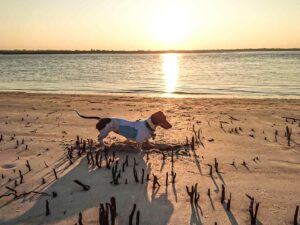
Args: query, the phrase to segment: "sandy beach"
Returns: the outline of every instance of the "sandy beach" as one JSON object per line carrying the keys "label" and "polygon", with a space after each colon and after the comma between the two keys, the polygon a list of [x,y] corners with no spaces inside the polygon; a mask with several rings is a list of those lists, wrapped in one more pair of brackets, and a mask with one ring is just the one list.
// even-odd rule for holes
{"label": "sandy beach", "polygon": [[[81,211],[83,224],[99,224],[99,204],[110,202],[111,196],[116,198],[116,224],[129,224],[129,216],[135,203],[134,225],[139,210],[140,224],[145,225],[199,224],[210,225],[239,225],[250,224],[249,204],[250,200],[245,194],[255,198],[254,207],[258,202],[257,225],[278,225],[293,224],[295,210],[300,201],[300,121],[283,118],[288,117],[300,119],[300,100],[269,99],[159,98],[124,96],[31,94],[21,93],[0,93],[0,172],[0,224],[80,224],[78,220]],[[115,134],[110,134],[105,141],[110,147],[107,157],[112,158],[115,151],[115,161],[119,160],[120,177],[117,185],[112,184],[112,169],[105,168],[106,163],[103,155],[101,168],[88,162],[85,152],[79,157],[75,145],[77,135],[82,140],[93,139],[92,154],[96,157],[98,132],[95,128],[96,121],[80,119],[72,109],[76,109],[85,115],[125,118],[129,120],[145,119],[158,110],[164,111],[173,126],[169,131],[157,128],[155,140],[150,140],[154,147],[146,150],[141,154],[131,145],[124,143],[125,139]],[[197,183],[199,196],[198,204],[190,204],[190,198],[186,190]],[[74,146],[72,165],[67,157],[67,148]],[[290,146],[285,135],[287,125],[292,131]],[[86,191],[74,182],[75,178],[91,188]],[[157,176],[160,187],[153,188],[153,174]],[[173,171],[177,176],[172,184],[172,148],[174,154]],[[127,155],[130,164],[121,170]],[[136,182],[133,173],[134,166],[140,181]],[[46,203],[48,199],[50,215],[46,216]],[[222,185],[225,189],[225,198],[222,204]],[[195,140],[195,149],[190,146],[192,136]],[[215,167],[215,159],[218,163],[218,173]],[[227,209],[231,193],[230,210]],[[142,168],[145,172],[142,184]],[[168,182],[166,186],[166,175],[168,171]],[[58,173],[56,180],[53,169]],[[20,183],[21,173],[24,181]],[[210,176],[210,164],[213,170]],[[145,180],[148,173],[150,180]]]}

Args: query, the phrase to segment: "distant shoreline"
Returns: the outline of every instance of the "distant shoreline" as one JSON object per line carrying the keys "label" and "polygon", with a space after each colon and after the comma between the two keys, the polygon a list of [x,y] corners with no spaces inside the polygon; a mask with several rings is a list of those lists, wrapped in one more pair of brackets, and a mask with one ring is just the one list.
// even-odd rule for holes
{"label": "distant shoreline", "polygon": [[4,55],[21,54],[153,54],[176,53],[216,53],[239,52],[258,52],[269,51],[267,52],[276,51],[300,51],[300,48],[256,48],[254,49],[251,48],[247,49],[223,49],[201,50],[148,50],[136,50],[132,51],[120,50],[98,50],[94,49],[88,50],[0,50],[0,54]]}

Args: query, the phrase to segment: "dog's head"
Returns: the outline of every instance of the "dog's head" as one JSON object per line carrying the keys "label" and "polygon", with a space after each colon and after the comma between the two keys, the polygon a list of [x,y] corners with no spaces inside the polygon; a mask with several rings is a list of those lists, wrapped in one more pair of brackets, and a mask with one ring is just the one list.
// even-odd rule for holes
{"label": "dog's head", "polygon": [[151,120],[154,125],[159,126],[160,126],[165,129],[169,129],[173,127],[172,126],[167,120],[166,117],[163,112],[159,111],[151,115]]}

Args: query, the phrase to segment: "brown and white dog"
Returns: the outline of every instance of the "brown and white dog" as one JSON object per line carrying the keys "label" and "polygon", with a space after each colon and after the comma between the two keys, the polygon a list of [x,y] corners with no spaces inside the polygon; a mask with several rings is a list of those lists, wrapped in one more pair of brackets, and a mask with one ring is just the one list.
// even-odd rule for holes
{"label": "brown and white dog", "polygon": [[140,121],[129,121],[124,119],[116,118],[102,118],[95,116],[84,116],[78,113],[78,111],[74,110],[79,116],[85,119],[94,119],[98,120],[96,125],[96,129],[101,133],[98,135],[98,139],[100,146],[104,146],[104,140],[110,132],[113,132],[123,136],[128,140],[136,141],[138,149],[142,152],[142,144],[153,136],[154,133],[157,126],[159,126],[165,129],[170,129],[172,126],[167,120],[163,112],[159,111],[151,115],[148,119]]}

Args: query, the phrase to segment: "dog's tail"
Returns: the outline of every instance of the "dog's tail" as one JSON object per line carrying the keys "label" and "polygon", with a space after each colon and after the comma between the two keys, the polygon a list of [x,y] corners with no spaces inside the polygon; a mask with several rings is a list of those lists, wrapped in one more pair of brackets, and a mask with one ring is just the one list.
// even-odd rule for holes
{"label": "dog's tail", "polygon": [[79,116],[82,118],[87,119],[94,119],[99,120],[102,118],[95,116],[84,116],[80,114],[77,110],[72,110],[75,111],[78,115]]}

